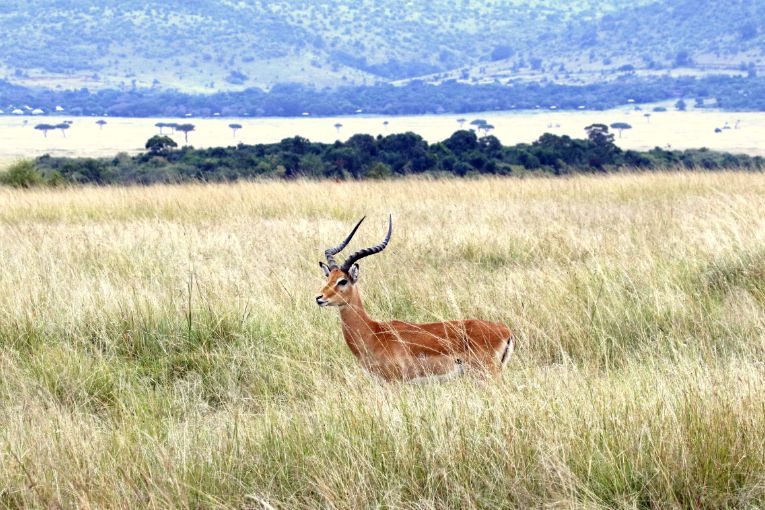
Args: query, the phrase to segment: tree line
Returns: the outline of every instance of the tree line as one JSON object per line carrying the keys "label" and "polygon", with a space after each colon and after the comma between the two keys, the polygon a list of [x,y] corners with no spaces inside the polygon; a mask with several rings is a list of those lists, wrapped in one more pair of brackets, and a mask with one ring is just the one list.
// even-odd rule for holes
{"label": "tree line", "polygon": [[671,100],[695,100],[697,107],[713,107],[734,110],[765,111],[765,79],[753,75],[748,77],[714,76],[701,78],[691,77],[675,77],[641,78],[628,74],[614,81],[579,86],[548,83],[513,82],[472,85],[452,80],[437,85],[414,81],[404,86],[383,85],[347,87],[321,90],[298,84],[280,84],[267,91],[255,88],[239,92],[224,92],[208,95],[191,95],[169,90],[140,89],[120,90],[53,90],[23,88],[0,80],[0,106],[9,114],[11,106],[28,105],[55,114],[57,106],[63,106],[65,115],[153,117],[215,116],[234,117],[325,115],[350,115],[358,112],[389,115],[466,112],[546,108],[600,110],[633,103],[637,104]]}
{"label": "tree line", "polygon": [[292,179],[299,178],[330,179],[381,179],[412,175],[422,175],[467,177],[482,175],[563,175],[582,172],[613,172],[629,169],[649,170],[682,168],[704,170],[734,169],[762,171],[765,166],[765,158],[711,151],[707,149],[675,150],[657,148],[647,151],[622,150],[614,142],[614,136],[605,124],[594,124],[586,128],[586,138],[579,139],[547,133],[533,143],[504,146],[493,135],[481,136],[470,130],[458,130],[446,140],[431,144],[413,132],[374,136],[358,133],[347,140],[328,144],[312,142],[302,137],[287,138],[277,143],[196,149],[190,146],[178,148],[172,138],[157,134],[146,142],[146,152],[133,156],[122,153],[110,158],[73,158],[44,156],[14,165],[2,178],[5,183],[17,186],[73,184],[135,184],[174,183],[190,181],[218,182],[262,178]]}

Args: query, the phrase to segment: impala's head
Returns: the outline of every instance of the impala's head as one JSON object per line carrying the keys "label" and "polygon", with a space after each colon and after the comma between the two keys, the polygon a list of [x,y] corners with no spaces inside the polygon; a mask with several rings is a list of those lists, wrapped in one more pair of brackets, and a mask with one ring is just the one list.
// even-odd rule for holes
{"label": "impala's head", "polygon": [[344,306],[351,300],[359,277],[359,268],[357,261],[363,258],[383,251],[387,245],[392,235],[392,219],[389,215],[389,225],[387,234],[383,242],[375,246],[357,251],[351,255],[339,266],[333,257],[344,249],[353,237],[364,218],[359,221],[345,240],[336,247],[325,250],[327,263],[319,262],[327,281],[325,285],[316,297],[316,301],[319,306]]}

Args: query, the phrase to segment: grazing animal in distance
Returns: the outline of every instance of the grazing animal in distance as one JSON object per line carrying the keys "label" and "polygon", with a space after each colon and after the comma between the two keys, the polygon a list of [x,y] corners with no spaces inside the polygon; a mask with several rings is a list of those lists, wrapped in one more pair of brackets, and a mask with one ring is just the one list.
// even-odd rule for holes
{"label": "grazing animal in distance", "polygon": [[365,370],[388,381],[422,382],[452,378],[468,371],[496,374],[506,365],[515,347],[515,339],[510,329],[505,325],[474,319],[427,323],[414,323],[399,321],[378,322],[369,317],[364,308],[359,288],[359,259],[382,252],[392,237],[392,217],[389,216],[388,232],[381,244],[354,252],[340,265],[333,259],[351,240],[364,219],[359,221],[345,240],[336,247],[325,250],[326,263],[319,263],[327,280],[315,302],[321,307],[334,306],[339,308],[343,336],[349,348]]}

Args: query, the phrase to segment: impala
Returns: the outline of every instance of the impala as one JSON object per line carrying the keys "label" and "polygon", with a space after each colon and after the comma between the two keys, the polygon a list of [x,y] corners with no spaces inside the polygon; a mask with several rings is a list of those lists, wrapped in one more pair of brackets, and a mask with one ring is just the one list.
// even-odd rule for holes
{"label": "impala", "polygon": [[463,320],[419,324],[399,321],[379,322],[370,318],[364,309],[359,288],[359,259],[384,251],[392,235],[392,218],[389,217],[388,232],[381,244],[352,253],[340,266],[334,258],[351,240],[364,219],[360,220],[342,243],[325,251],[327,263],[319,262],[327,280],[316,300],[319,307],[334,306],[339,308],[344,339],[364,369],[389,381],[399,380],[415,382],[449,378],[463,374],[467,370],[495,374],[504,367],[513,351],[515,341],[510,329],[504,325],[478,320]]}

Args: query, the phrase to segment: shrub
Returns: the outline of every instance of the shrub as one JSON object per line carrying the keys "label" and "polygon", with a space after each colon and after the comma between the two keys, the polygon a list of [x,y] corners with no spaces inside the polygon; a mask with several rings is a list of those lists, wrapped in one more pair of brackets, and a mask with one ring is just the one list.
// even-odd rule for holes
{"label": "shrub", "polygon": [[0,174],[0,182],[7,185],[18,188],[28,188],[43,184],[43,179],[41,174],[38,170],[33,162],[28,160],[23,160],[12,164],[4,174]]}

